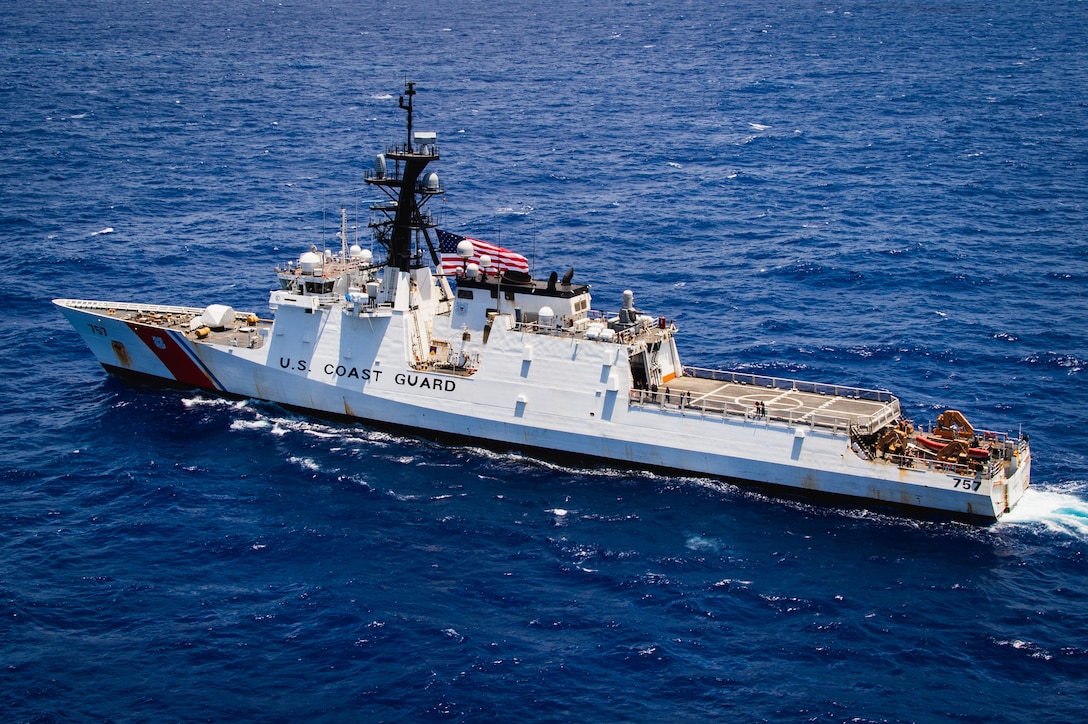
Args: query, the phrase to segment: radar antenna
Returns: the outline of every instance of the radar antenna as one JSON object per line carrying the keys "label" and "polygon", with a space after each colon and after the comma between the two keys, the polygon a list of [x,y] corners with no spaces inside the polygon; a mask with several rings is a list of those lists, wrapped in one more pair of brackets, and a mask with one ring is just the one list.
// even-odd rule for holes
{"label": "radar antenna", "polygon": [[[412,144],[413,108],[413,97],[416,93],[414,88],[415,82],[405,82],[406,89],[404,95],[399,96],[399,107],[407,111],[407,141],[409,148]],[[405,94],[409,98],[405,104]]]}

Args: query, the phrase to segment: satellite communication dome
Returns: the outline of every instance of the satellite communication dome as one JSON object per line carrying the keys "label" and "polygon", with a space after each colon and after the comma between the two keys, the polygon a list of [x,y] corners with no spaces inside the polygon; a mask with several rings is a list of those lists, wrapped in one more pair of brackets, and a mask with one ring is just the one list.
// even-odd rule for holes
{"label": "satellite communication dome", "polygon": [[202,320],[205,325],[214,329],[220,329],[225,327],[231,323],[234,319],[235,313],[232,307],[226,305],[216,304],[212,304],[205,309],[202,315]]}
{"label": "satellite communication dome", "polygon": [[314,251],[309,251],[302,254],[299,259],[300,265],[302,268],[303,273],[313,274],[315,270],[321,266],[322,262],[322,256]]}

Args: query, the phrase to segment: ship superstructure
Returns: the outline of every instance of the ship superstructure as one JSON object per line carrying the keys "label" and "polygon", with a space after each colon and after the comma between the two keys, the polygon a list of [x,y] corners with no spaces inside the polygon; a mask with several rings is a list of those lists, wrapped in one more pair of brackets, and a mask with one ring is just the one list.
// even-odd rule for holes
{"label": "ship superstructure", "polygon": [[804,493],[925,510],[983,522],[995,520],[1014,506],[1029,485],[1030,451],[1026,438],[973,428],[963,415],[950,410],[927,432],[904,420],[898,399],[890,392],[683,366],[676,342],[677,326],[667,318],[641,312],[629,291],[610,312],[594,308],[589,286],[573,280],[573,270],[537,279],[478,252],[468,238],[457,245],[453,269],[441,258],[435,222],[426,211],[427,201],[444,192],[437,175],[426,168],[440,157],[435,133],[413,131],[413,85],[409,83],[399,105],[408,113],[408,139],[379,155],[364,180],[386,197],[371,207],[378,254],[348,243],[347,217],[342,211],[339,251],[311,249],[276,270],[279,286],[270,293],[271,319],[220,304],[196,308],[102,301],[54,300],[105,368],[118,376],[276,402],[293,408],[413,431],[420,435],[582,460],[693,473]]}

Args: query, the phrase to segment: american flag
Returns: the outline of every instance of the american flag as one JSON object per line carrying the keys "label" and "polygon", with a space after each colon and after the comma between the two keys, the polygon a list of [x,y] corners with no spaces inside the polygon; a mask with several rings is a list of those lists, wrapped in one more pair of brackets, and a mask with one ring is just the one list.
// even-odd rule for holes
{"label": "american flag", "polygon": [[466,239],[473,244],[474,253],[466,262],[479,264],[480,256],[485,254],[491,257],[490,272],[513,270],[529,273],[529,264],[524,256],[487,242],[439,230],[437,232],[441,262],[441,273],[446,274],[456,274],[463,271],[466,261],[457,254],[457,244]]}

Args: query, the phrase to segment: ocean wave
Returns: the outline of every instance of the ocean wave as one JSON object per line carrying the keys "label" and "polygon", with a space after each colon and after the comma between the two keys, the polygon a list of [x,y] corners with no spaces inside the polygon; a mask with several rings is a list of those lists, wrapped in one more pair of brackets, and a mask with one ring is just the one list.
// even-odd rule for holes
{"label": "ocean wave", "polygon": [[1083,370],[1088,362],[1072,354],[1052,352],[1045,352],[1029,355],[1021,359],[1023,363],[1035,366],[1052,369],[1063,370],[1070,375],[1076,374]]}
{"label": "ocean wave", "polygon": [[299,456],[288,456],[287,461],[305,470],[312,472],[321,472],[322,468],[320,464],[312,458]]}
{"label": "ocean wave", "polygon": [[1088,489],[1088,482],[1071,482],[1057,488],[1029,488],[1014,509],[1003,517],[998,525],[1037,528],[1042,528],[1056,535],[1088,542],[1088,499],[1082,496]]}
{"label": "ocean wave", "polygon": [[235,420],[231,422],[230,427],[231,430],[252,430],[269,429],[273,426],[269,420],[259,419],[257,420]]}
{"label": "ocean wave", "polygon": [[1043,647],[1036,643],[1019,639],[1011,639],[1005,640],[993,639],[994,643],[1001,647],[1006,647],[1025,654],[1030,658],[1046,661],[1050,661],[1054,658],[1053,654]]}

